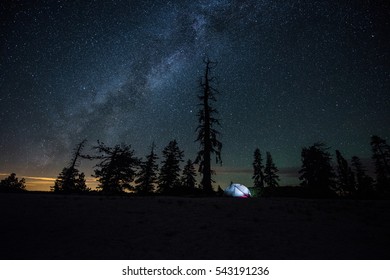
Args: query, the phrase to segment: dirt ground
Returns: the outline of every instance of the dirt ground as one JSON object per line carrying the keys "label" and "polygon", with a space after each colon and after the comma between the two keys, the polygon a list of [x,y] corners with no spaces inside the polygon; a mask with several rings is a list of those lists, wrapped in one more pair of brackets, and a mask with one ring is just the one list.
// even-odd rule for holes
{"label": "dirt ground", "polygon": [[390,201],[319,200],[313,199],[279,198],[248,199],[226,198],[136,197],[76,196],[68,196],[40,193],[28,193],[24,194],[0,194],[1,227],[0,232],[0,259],[129,259],[301,259],[305,260],[318,259],[390,259]]}

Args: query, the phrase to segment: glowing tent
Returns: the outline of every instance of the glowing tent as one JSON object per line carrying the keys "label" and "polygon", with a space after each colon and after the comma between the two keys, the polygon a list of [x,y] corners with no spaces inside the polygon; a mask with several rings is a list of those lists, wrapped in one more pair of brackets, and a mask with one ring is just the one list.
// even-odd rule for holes
{"label": "glowing tent", "polygon": [[232,183],[225,189],[224,194],[225,196],[236,197],[246,198],[251,197],[251,194],[248,188],[242,184]]}

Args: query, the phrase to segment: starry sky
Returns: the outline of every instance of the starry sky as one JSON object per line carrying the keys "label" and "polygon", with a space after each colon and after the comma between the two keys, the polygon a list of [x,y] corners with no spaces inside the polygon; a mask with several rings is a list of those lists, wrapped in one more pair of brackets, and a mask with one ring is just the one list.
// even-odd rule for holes
{"label": "starry sky", "polygon": [[[387,139],[390,135],[390,65],[389,56],[390,6],[388,1],[331,1],[215,0],[147,1],[134,0],[66,1],[7,1],[0,2],[0,175],[15,173],[31,182],[30,189],[46,189],[70,159],[72,150],[79,141],[87,138],[87,153],[98,139],[109,145],[124,143],[132,145],[138,157],[145,157],[154,141],[160,154],[170,140],[176,139],[187,159],[195,159],[199,144],[195,142],[197,121],[199,82],[204,70],[203,59],[207,56],[219,63],[213,71],[220,94],[215,106],[219,111],[223,166],[217,168],[216,185],[226,186],[231,180],[251,186],[253,151],[259,146],[265,159],[265,151],[271,152],[283,184],[297,183],[301,149],[321,140],[334,150],[338,148],[347,159],[354,155],[370,159],[370,136],[375,134]],[[91,176],[94,163],[82,161],[79,169]]]}

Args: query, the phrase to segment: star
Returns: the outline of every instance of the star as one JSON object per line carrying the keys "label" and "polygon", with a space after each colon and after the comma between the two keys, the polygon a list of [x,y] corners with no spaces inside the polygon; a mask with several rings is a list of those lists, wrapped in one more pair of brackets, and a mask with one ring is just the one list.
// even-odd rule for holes
{"label": "star", "polygon": [[[160,152],[171,140],[176,139],[188,159],[194,159],[198,148],[196,137],[199,85],[204,69],[203,59],[207,57],[218,62],[211,72],[219,93],[215,104],[221,124],[223,167],[217,167],[216,185],[226,186],[233,177],[240,178],[245,185],[252,185],[251,173],[253,152],[258,146],[263,152],[269,151],[280,171],[281,184],[299,184],[296,172],[301,165],[300,149],[319,141],[325,142],[334,149],[340,149],[347,159],[355,155],[368,159],[372,156],[369,143],[372,133],[390,138],[389,85],[389,10],[384,3],[361,3],[354,5],[329,1],[312,1],[305,3],[290,1],[185,1],[123,1],[62,3],[52,2],[2,4],[0,8],[2,57],[0,64],[0,134],[0,174],[13,172],[27,177],[56,176],[67,163],[74,147],[83,139],[87,139],[91,147],[98,139],[109,145],[124,143],[131,144],[139,157],[145,157],[152,142]],[[92,173],[92,163],[83,162],[80,167],[87,175]],[[230,170],[228,176],[222,170]]]}

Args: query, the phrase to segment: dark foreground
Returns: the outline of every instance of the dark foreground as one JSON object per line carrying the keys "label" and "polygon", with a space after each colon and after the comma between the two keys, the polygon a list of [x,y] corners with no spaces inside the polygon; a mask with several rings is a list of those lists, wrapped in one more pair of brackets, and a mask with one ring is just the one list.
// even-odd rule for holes
{"label": "dark foreground", "polygon": [[315,200],[286,198],[280,199],[188,198],[166,197],[128,197],[66,196],[50,194],[0,194],[1,229],[0,234],[0,259],[390,259],[390,201]]}

